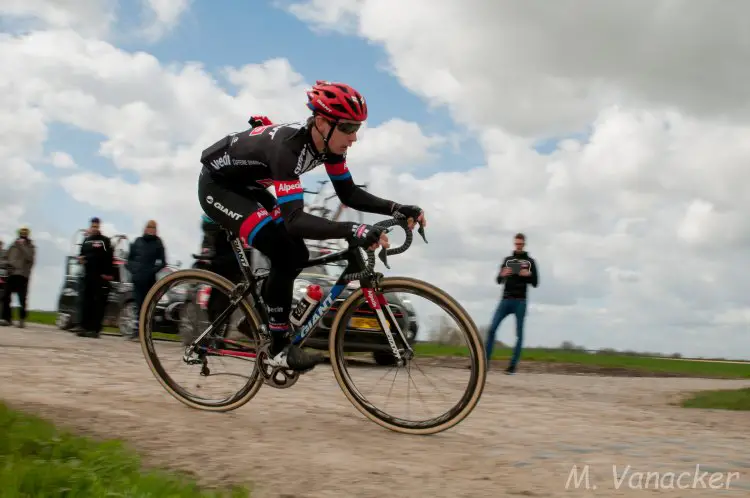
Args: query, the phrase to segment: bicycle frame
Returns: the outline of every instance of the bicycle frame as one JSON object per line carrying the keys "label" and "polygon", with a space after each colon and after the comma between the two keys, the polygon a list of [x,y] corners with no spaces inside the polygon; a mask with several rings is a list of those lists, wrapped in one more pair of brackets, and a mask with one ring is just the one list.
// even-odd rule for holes
{"label": "bicycle frame", "polygon": [[[369,273],[358,248],[347,248],[342,250],[307,260],[303,268],[330,263],[347,259],[348,263],[331,289],[321,300],[314,311],[300,327],[292,339],[292,343],[301,346],[317,325],[322,317],[326,315],[348,284],[357,279],[348,277],[352,275],[358,277],[367,302],[374,311],[386,336],[397,361],[401,361],[402,356],[393,337],[390,324],[394,326],[409,355],[414,353],[387,302],[385,295],[375,293],[374,274]],[[262,298],[256,290],[257,282],[240,239],[232,235],[228,235],[236,257],[244,277],[244,281],[236,286],[233,294],[230,298],[230,304],[192,343],[190,347],[195,348],[201,340],[213,330],[220,327],[239,306],[240,301],[252,295],[254,301],[254,307],[261,317],[263,334],[268,336],[267,328],[268,316]],[[209,349],[210,352],[215,352],[228,356],[237,356],[248,357],[248,353],[243,353],[226,350]],[[389,322],[384,311],[388,314]]]}

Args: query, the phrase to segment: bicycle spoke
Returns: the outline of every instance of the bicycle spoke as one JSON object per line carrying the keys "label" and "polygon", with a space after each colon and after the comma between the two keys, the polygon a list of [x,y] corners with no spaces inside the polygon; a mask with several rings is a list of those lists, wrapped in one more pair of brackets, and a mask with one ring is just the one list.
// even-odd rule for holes
{"label": "bicycle spoke", "polygon": [[[141,321],[143,347],[147,362],[153,373],[171,395],[187,405],[196,408],[222,411],[237,408],[251,399],[263,383],[254,358],[262,341],[258,331],[247,324],[256,323],[253,316],[248,314],[248,308],[232,297],[233,285],[229,285],[218,276],[207,271],[190,269],[175,272],[157,282],[149,292],[144,303],[145,319]],[[185,285],[192,290],[203,289],[209,297],[204,303],[200,301],[198,292],[189,292],[179,308],[180,318],[177,326],[182,345],[175,341],[155,341],[153,335],[158,306],[170,293],[170,289]],[[242,324],[244,332],[235,332],[232,324]],[[234,333],[239,334],[244,340],[236,340],[226,337]],[[255,337],[255,345],[247,339]],[[242,320],[237,320],[236,314],[241,314]],[[219,387],[218,397],[214,392]]]}
{"label": "bicycle spoke", "polygon": [[[437,289],[412,279],[396,277],[381,279],[382,295],[378,296],[378,303],[389,307],[375,305],[371,291],[364,289],[348,298],[339,309],[341,316],[336,318],[331,344],[332,363],[337,380],[355,406],[374,421],[392,430],[422,434],[434,433],[451,427],[467,416],[476,404],[483,388],[486,372],[482,344],[475,327],[462,309]],[[396,357],[392,357],[396,371],[392,376],[390,367],[383,375],[374,369],[350,367],[343,358],[343,344],[347,341],[346,336],[358,332],[349,329],[350,320],[358,310],[371,310],[377,316],[382,329],[384,325],[381,318],[385,318],[404,364],[399,365]],[[471,370],[454,368],[434,358],[424,366],[419,363],[420,352],[413,343],[404,342],[408,316],[431,316],[421,308],[429,304],[442,315],[433,331],[424,317],[419,323],[419,330],[431,338],[431,344],[441,343],[440,334],[450,332],[450,341],[460,340],[471,362]],[[419,298],[425,302],[416,314],[394,313],[396,309]],[[392,345],[384,330],[380,330],[380,342],[387,355],[391,355]],[[406,381],[405,389],[396,388],[396,383]],[[403,368],[405,376],[399,375]]]}

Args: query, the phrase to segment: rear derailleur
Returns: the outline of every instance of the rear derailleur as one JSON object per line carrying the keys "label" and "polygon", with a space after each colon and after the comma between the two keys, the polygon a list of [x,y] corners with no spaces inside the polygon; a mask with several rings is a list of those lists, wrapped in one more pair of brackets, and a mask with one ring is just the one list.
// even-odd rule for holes
{"label": "rear derailleur", "polygon": [[194,365],[201,364],[200,376],[206,376],[210,375],[210,370],[208,366],[208,362],[206,357],[205,352],[196,351],[196,346],[189,345],[185,348],[185,352],[183,356],[183,360],[186,364],[190,365]]}

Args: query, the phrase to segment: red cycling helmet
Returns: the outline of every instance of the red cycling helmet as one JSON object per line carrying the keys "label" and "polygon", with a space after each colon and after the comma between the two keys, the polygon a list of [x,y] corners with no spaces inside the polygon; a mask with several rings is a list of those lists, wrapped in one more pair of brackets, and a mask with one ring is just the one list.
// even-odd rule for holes
{"label": "red cycling helmet", "polygon": [[336,121],[341,119],[357,121],[361,122],[367,120],[367,105],[365,99],[360,93],[348,85],[341,83],[318,80],[311,90],[307,92],[308,100],[307,106],[314,112],[330,118]]}

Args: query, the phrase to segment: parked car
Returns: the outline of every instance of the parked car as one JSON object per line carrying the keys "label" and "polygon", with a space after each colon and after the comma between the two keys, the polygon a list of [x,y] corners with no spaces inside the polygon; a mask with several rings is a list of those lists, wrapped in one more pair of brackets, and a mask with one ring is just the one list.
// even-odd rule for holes
{"label": "parked car", "polygon": [[2,299],[6,290],[8,274],[8,270],[4,259],[0,259],[0,300]]}
{"label": "parked car", "polygon": [[[126,333],[127,328],[132,321],[132,314],[134,310],[132,292],[132,284],[129,280],[129,275],[124,266],[124,261],[118,258],[115,262],[117,270],[113,279],[109,284],[110,289],[104,315],[103,326],[108,327],[118,327],[122,333]],[[82,287],[82,266],[78,261],[77,256],[66,256],[66,270],[60,294],[58,300],[58,304],[56,324],[60,329],[69,330],[78,324],[79,294]]]}
{"label": "parked car", "polygon": [[[372,310],[364,302],[351,318],[345,337],[344,350],[348,352],[360,352],[371,353],[376,363],[380,365],[392,365],[395,360],[391,352],[391,348]],[[309,285],[319,285],[324,295],[331,289],[344,268],[344,262],[327,265],[319,265],[307,268],[295,279],[292,308],[296,305],[305,293]],[[398,293],[386,293],[386,297],[397,321],[410,344],[415,342],[419,327],[416,312],[408,298]],[[330,329],[339,306],[358,286],[358,282],[351,282],[336,300],[330,310],[322,318],[315,329],[305,342],[305,347],[327,351]],[[310,257],[318,257],[323,254],[339,248],[308,242]],[[261,254],[256,252],[251,259],[251,265],[255,268],[268,268],[268,262]]]}
{"label": "parked car", "polygon": [[[346,331],[344,348],[346,352],[372,353],[375,362],[381,365],[389,365],[395,363],[386,337],[369,307],[364,303],[350,321],[350,329]],[[186,319],[182,322],[186,327],[183,338],[185,341],[192,340],[202,327],[207,326],[206,304],[212,288],[208,286],[202,286],[198,289],[185,289],[180,291],[186,302],[194,306],[174,307]],[[337,264],[307,267],[294,282],[292,308],[297,305],[309,285],[319,285],[324,294],[330,291],[344,267]],[[386,297],[402,330],[410,344],[414,343],[419,329],[416,312],[409,299],[397,293],[387,293]],[[305,347],[327,351],[330,328],[339,304],[349,296],[359,285],[353,281],[339,296],[329,311],[319,322],[316,328],[306,340]],[[269,261],[255,249],[248,249],[249,261],[254,272],[260,273],[269,268]],[[316,257],[336,248],[318,247],[313,243],[309,243],[310,257]],[[238,311],[229,322],[235,324],[242,317]],[[201,267],[199,261],[193,267]]]}
{"label": "parked car", "polygon": [[[135,325],[136,313],[130,274],[125,267],[127,259],[127,251],[119,245],[124,241],[127,242],[127,237],[123,235],[113,236],[113,244],[115,251],[114,261],[117,270],[110,284],[110,289],[104,315],[103,326],[116,328],[124,335],[128,335]],[[66,269],[60,294],[58,300],[58,306],[56,324],[60,329],[69,330],[78,324],[79,294],[81,288],[82,266],[78,261],[77,250],[73,250],[74,254],[66,257]],[[158,320],[157,331],[169,334],[178,334],[177,325],[171,320],[168,301],[165,305],[158,307]],[[160,278],[174,270],[179,266],[168,265],[156,277]]]}

